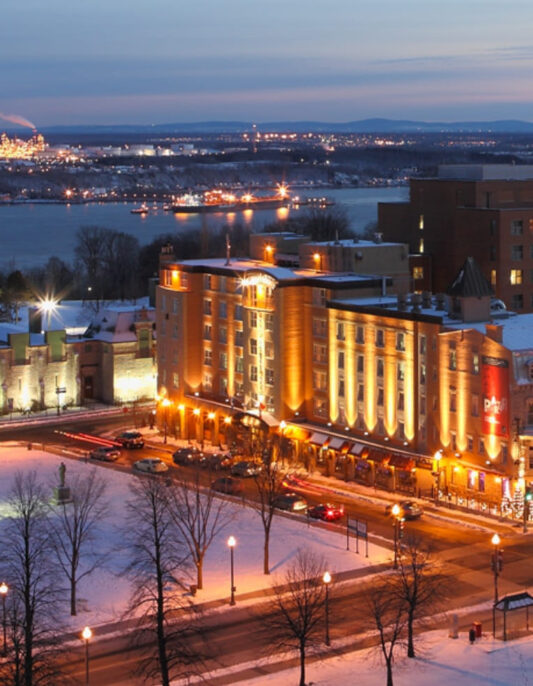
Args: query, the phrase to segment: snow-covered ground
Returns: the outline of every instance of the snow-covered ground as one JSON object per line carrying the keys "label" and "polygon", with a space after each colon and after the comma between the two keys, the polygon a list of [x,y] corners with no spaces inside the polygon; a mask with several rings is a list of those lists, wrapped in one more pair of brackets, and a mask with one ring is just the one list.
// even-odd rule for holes
{"label": "snow-covered ground", "polygon": [[[419,657],[412,660],[403,657],[398,649],[398,660],[394,666],[393,676],[394,686],[449,686],[455,684],[462,686],[530,686],[533,681],[533,641],[531,637],[505,643],[487,636],[470,646],[466,633],[460,634],[458,639],[450,639],[445,631],[435,631],[424,634],[421,638]],[[342,686],[350,684],[360,684],[366,686],[383,686],[386,682],[386,669],[376,649],[368,649],[317,662],[309,662],[307,673],[307,683],[317,686]],[[298,682],[298,668],[246,681],[246,686],[295,686]]]}
{"label": "snow-covered ground", "polygon": [[[267,588],[275,580],[280,578],[301,547],[323,556],[327,561],[332,573],[355,569],[391,560],[391,552],[370,543],[368,559],[364,555],[364,546],[360,544],[358,556],[353,549],[347,552],[345,536],[312,526],[297,518],[275,517],[272,532],[270,552],[271,577],[262,574],[263,546],[263,530],[259,515],[243,505],[230,504],[231,521],[209,548],[204,567],[204,590],[197,593],[196,600],[200,602],[228,597],[230,593],[228,536],[233,535],[237,540],[235,551],[235,580],[237,595]],[[96,544],[99,550],[106,553],[106,565],[82,581],[79,588],[80,612],[76,618],[71,618],[65,603],[65,627],[76,629],[85,624],[93,626],[121,618],[127,603],[130,591],[129,582],[120,573],[129,554],[122,547],[124,527],[134,525],[128,518],[126,505],[129,495],[129,488],[135,477],[131,474],[95,466],[82,460],[78,462],[37,450],[30,451],[16,444],[2,443],[0,447],[0,516],[6,513],[6,501],[16,471],[36,470],[41,481],[49,486],[51,496],[53,487],[58,481],[58,469],[62,460],[66,465],[66,486],[74,474],[85,473],[92,469],[100,469],[108,484],[109,515],[101,524]],[[189,583],[196,583],[192,577]]]}

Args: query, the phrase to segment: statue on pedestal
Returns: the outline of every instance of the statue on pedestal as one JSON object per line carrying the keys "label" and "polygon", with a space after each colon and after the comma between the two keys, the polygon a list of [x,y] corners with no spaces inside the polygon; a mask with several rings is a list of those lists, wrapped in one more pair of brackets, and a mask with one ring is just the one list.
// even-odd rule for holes
{"label": "statue on pedestal", "polygon": [[54,499],[57,505],[66,504],[72,501],[71,496],[70,488],[65,485],[66,465],[61,461],[59,468],[59,485],[54,488]]}

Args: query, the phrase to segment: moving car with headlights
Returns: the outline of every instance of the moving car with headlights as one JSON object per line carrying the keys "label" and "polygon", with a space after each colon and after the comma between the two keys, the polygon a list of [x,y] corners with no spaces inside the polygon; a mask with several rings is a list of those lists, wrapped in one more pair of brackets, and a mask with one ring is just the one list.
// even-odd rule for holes
{"label": "moving car with headlights", "polygon": [[114,440],[122,445],[125,449],[140,449],[144,447],[144,441],[143,437],[141,433],[137,431],[126,431],[116,436]]}
{"label": "moving car with headlights", "polygon": [[159,458],[145,458],[134,463],[134,468],[140,471],[151,473],[160,473],[168,471],[168,465]]}
{"label": "moving car with headlights", "polygon": [[243,491],[243,485],[241,480],[230,477],[222,477],[217,479],[211,483],[211,488],[216,491],[227,494],[234,495],[240,495]]}
{"label": "moving car with headlights", "polygon": [[89,454],[90,459],[108,462],[112,462],[116,460],[120,457],[120,449],[116,447],[110,446],[99,446],[91,451]]}
{"label": "moving car with headlights", "polygon": [[196,447],[184,447],[186,448],[181,448],[175,451],[172,456],[174,463],[180,465],[185,466],[192,465],[199,461],[204,456],[203,452]]}
{"label": "moving car with headlights", "polygon": [[316,519],[320,519],[324,521],[336,521],[340,519],[344,516],[344,509],[331,504],[319,504],[308,509],[307,511],[309,516]]}
{"label": "moving car with headlights", "polygon": [[233,465],[231,469],[231,475],[239,477],[251,477],[256,476],[261,473],[262,469],[262,465],[249,461],[240,461]]}
{"label": "moving car with headlights", "polygon": [[386,512],[388,515],[392,515],[392,509],[395,504],[398,504],[400,508],[400,512],[399,516],[406,520],[413,520],[418,518],[422,515],[423,511],[421,507],[414,501],[400,501],[400,502],[388,505],[386,508]]}
{"label": "moving car with headlights", "polygon": [[287,511],[298,512],[305,512],[307,508],[307,501],[301,496],[293,492],[279,494],[274,500],[274,506],[279,509]]}

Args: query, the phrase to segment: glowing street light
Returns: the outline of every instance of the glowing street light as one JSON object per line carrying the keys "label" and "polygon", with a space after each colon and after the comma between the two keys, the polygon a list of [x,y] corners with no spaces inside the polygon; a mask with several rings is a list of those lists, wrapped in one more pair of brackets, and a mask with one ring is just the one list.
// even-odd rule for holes
{"label": "glowing street light", "polygon": [[56,312],[58,307],[58,301],[52,298],[48,297],[40,301],[39,308],[40,312],[47,315],[47,330],[50,330],[51,320],[52,314]]}
{"label": "glowing street light", "polygon": [[92,630],[87,626],[82,630],[81,636],[85,643],[85,682],[86,686],[89,686],[89,641],[92,637]]}
{"label": "glowing street light", "polygon": [[6,596],[9,590],[8,586],[4,581],[0,585],[0,593],[2,597],[2,605],[3,615],[2,619],[3,629],[3,646],[2,653],[4,657],[7,652],[7,631],[6,608]]}
{"label": "glowing street light", "polygon": [[323,575],[322,580],[325,586],[325,642],[327,646],[331,645],[330,639],[329,628],[329,586],[332,580],[332,577],[329,571],[325,571]]}
{"label": "glowing street light", "polygon": [[503,567],[503,559],[502,550],[499,548],[501,540],[499,536],[496,532],[491,538],[491,542],[493,546],[491,565],[494,576],[494,605],[498,602],[499,597],[498,590],[498,579]]}
{"label": "glowing street light", "polygon": [[394,536],[394,569],[398,569],[398,528],[400,520],[401,508],[397,503],[392,506],[391,512],[393,516]]}
{"label": "glowing street light", "polygon": [[236,589],[234,583],[234,549],[236,544],[236,540],[234,536],[230,536],[227,541],[227,544],[230,550],[230,568],[231,586],[231,590],[230,605],[236,605],[235,596],[235,591]]}

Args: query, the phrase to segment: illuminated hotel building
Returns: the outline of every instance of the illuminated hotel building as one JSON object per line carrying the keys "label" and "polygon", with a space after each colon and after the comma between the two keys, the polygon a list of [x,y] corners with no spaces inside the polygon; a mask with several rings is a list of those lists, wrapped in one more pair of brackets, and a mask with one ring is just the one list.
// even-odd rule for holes
{"label": "illuminated hotel building", "polygon": [[446,297],[404,292],[408,269],[404,245],[382,244],[383,261],[394,275],[392,279],[382,273],[366,274],[323,268],[337,245],[341,270],[354,260],[365,263],[364,247],[374,250],[376,244],[297,244],[299,266],[281,267],[275,261],[291,262],[287,236],[280,238],[281,246],[271,236],[256,238],[252,251],[255,259],[233,258],[177,261],[170,253],[161,256],[160,284],[157,295],[158,381],[160,398],[166,398],[165,417],[183,437],[227,443],[225,428],[235,420],[256,417],[271,433],[291,441],[295,456],[309,467],[320,463],[327,473],[390,490],[436,497],[454,504],[498,512],[503,499],[509,502],[533,472],[529,470],[528,426],[533,430],[533,344],[528,352],[528,315],[516,316],[492,310],[492,290],[472,260],[466,262]]}

